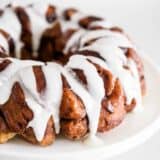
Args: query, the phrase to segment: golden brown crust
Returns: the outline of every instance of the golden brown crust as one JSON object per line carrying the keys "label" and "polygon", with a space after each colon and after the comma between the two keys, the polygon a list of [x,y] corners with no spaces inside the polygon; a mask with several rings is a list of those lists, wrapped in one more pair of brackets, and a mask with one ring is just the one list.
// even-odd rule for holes
{"label": "golden brown crust", "polygon": [[25,97],[24,96],[23,91],[19,83],[17,81],[13,86],[11,94],[8,101],[1,107],[1,110],[5,119],[6,122],[9,128],[12,132],[21,133],[23,132],[26,127],[28,123],[33,117],[32,111],[29,109],[25,101]]}
{"label": "golden brown crust", "polygon": [[104,99],[102,103],[102,107],[100,115],[99,123],[98,127],[98,131],[101,132],[107,131],[115,127],[120,124],[123,120],[126,114],[126,112],[124,106],[123,90],[120,84],[119,80],[116,80],[116,82],[113,90],[111,95],[105,99]]}
{"label": "golden brown crust", "polygon": [[11,132],[5,133],[6,132],[2,133],[4,132],[0,132],[0,144],[1,144],[5,143],[11,139],[13,139],[16,135],[16,134]]}
{"label": "golden brown crust", "polygon": [[61,135],[62,135],[69,139],[76,140],[83,138],[87,133],[88,131],[88,125],[87,120],[85,117],[84,119],[76,120],[62,120],[61,123]]}
{"label": "golden brown crust", "polygon": [[55,132],[53,120],[54,119],[50,118],[47,125],[46,129],[45,134],[42,141],[38,142],[40,141],[37,141],[37,140],[34,133],[33,129],[31,128],[30,127],[25,130],[23,134],[21,134],[22,137],[29,142],[33,144],[35,144],[43,146],[47,146],[51,144],[55,141],[55,134],[56,136]]}
{"label": "golden brown crust", "polygon": [[4,119],[3,115],[0,114],[0,144],[5,143],[9,140],[15,137],[16,135],[16,133],[11,132],[6,123]]}
{"label": "golden brown crust", "polygon": [[60,117],[64,119],[81,119],[85,117],[86,115],[85,107],[84,106],[80,99],[68,88],[64,88],[63,90],[63,94],[62,99],[60,111]]}

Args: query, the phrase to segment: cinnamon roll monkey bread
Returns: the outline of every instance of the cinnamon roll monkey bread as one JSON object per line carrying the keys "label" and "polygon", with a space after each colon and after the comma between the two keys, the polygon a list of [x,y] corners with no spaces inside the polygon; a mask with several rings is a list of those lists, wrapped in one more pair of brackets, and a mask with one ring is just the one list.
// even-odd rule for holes
{"label": "cinnamon roll monkey bread", "polygon": [[50,4],[38,4],[23,6],[17,6],[11,4],[0,10],[0,142],[3,143],[13,138],[17,135],[34,144],[38,144],[44,146],[51,144],[55,141],[57,135],[61,135],[67,138],[74,140],[91,137],[95,136],[97,132],[105,132],[119,125],[124,120],[125,114],[141,107],[141,99],[145,92],[145,83],[143,67],[141,60],[137,54],[137,49],[127,35],[123,30],[111,24],[109,21],[97,16],[87,15],[73,8],[60,8]]}

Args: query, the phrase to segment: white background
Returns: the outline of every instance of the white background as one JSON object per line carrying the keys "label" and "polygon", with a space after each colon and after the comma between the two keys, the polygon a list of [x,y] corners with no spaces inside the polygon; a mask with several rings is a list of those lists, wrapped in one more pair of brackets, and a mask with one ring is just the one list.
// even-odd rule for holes
{"label": "white background", "polygon": [[[109,19],[115,23],[123,27],[130,34],[133,39],[139,46],[145,50],[148,55],[158,64],[160,64],[160,0],[53,0],[51,1],[56,3],[56,4],[68,6],[74,6],[86,12],[94,13],[100,15]],[[135,160],[135,159],[139,160],[143,159],[148,160],[154,159],[155,160],[160,160],[160,131],[148,141],[144,144],[134,149],[123,155],[120,155],[110,160]],[[4,0],[5,3],[8,0]],[[28,2],[31,0],[27,0],[27,4]],[[159,85],[154,87],[160,87]],[[1,5],[3,4],[1,0]],[[23,1],[25,0],[20,0]],[[137,123],[139,122],[134,122]],[[98,156],[97,159],[98,160]]]}

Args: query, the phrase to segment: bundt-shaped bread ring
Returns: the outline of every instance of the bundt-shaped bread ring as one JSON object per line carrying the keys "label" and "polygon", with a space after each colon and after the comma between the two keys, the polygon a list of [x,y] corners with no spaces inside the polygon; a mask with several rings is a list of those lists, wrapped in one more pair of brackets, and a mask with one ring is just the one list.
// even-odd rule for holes
{"label": "bundt-shaped bread ring", "polygon": [[63,9],[50,4],[37,4],[25,6],[16,6],[11,4],[1,11],[0,20],[0,144],[5,142],[17,135],[34,144],[38,144],[44,146],[51,144],[55,141],[56,135],[62,135],[70,139],[81,139],[84,137],[95,137],[97,132],[105,132],[119,125],[123,120],[127,112],[137,109],[141,107],[141,99],[145,92],[145,81],[142,61],[137,54],[137,49],[123,30],[113,25],[109,22],[100,17],[84,14],[73,8]]}

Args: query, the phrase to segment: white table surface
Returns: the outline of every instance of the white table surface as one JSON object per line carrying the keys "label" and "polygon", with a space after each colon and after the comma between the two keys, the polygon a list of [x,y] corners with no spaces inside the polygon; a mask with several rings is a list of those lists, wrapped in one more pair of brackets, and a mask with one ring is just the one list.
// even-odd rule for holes
{"label": "white table surface", "polygon": [[[160,64],[160,0],[53,0],[51,1],[62,5],[71,6],[75,6],[86,12],[96,13],[97,14],[106,17],[115,23],[120,25],[124,27],[125,29],[131,36],[138,45],[145,50],[148,55],[158,64]],[[118,156],[109,160],[135,160],[135,159],[139,160],[143,159],[148,160],[154,159],[155,160],[160,160],[160,131],[145,143],[126,153]],[[1,0],[1,6],[3,1]],[[8,0],[4,0],[5,2]],[[31,0],[27,0],[27,2]],[[157,87],[159,86],[154,86]],[[137,123],[139,122],[134,122]]]}

